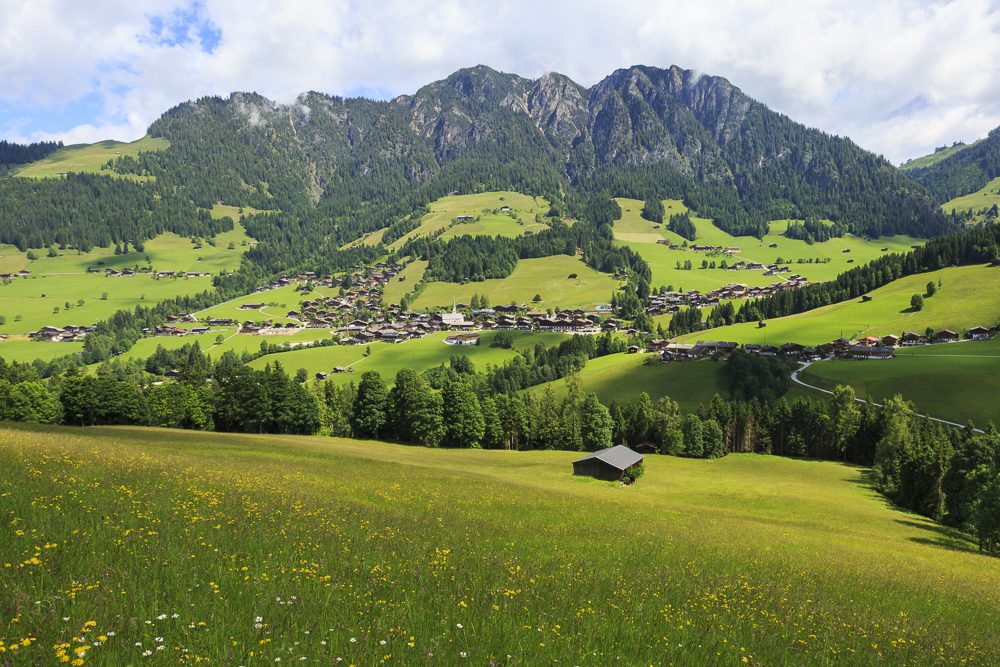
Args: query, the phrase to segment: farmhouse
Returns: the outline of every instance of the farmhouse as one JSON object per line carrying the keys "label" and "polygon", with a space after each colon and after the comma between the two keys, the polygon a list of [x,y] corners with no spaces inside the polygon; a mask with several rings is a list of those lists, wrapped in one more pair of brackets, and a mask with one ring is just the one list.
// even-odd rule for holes
{"label": "farmhouse", "polygon": [[973,340],[986,340],[990,338],[990,331],[988,328],[981,326],[976,326],[968,330],[968,336]]}
{"label": "farmhouse", "polygon": [[451,345],[479,345],[480,335],[476,333],[464,333],[462,334],[453,334],[446,337],[444,343]]}
{"label": "farmhouse", "polygon": [[894,357],[894,350],[888,347],[856,345],[857,346],[850,346],[847,350],[847,357],[854,359],[889,359]]}
{"label": "farmhouse", "polygon": [[959,336],[956,332],[949,329],[944,329],[936,333],[937,340],[945,342],[954,342],[959,340]]}
{"label": "farmhouse", "polygon": [[644,457],[625,446],[619,445],[595,452],[585,457],[573,462],[573,475],[588,476],[610,481],[621,480],[626,470],[642,463]]}

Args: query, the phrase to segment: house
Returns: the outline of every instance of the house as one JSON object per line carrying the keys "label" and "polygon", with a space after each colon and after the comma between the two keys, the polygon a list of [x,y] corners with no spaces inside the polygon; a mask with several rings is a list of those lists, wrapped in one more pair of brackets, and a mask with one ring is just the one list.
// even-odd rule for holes
{"label": "house", "polygon": [[990,331],[988,328],[981,326],[975,326],[977,327],[970,328],[967,333],[968,337],[974,340],[986,340],[990,338]]}
{"label": "house", "polygon": [[901,339],[901,346],[913,346],[925,344],[925,337],[915,332],[904,332]]}
{"label": "house", "polygon": [[847,351],[847,356],[853,359],[889,359],[894,357],[894,352],[892,348],[877,346],[873,347],[865,346],[850,346]]}
{"label": "house", "polygon": [[881,339],[882,346],[887,347],[895,347],[899,346],[900,342],[900,337],[896,336],[892,334],[888,334]]}
{"label": "house", "polygon": [[944,342],[955,342],[959,340],[959,337],[957,333],[949,329],[944,329],[936,333],[936,340]]}
{"label": "house", "polygon": [[446,337],[444,341],[446,344],[453,345],[478,345],[480,340],[480,335],[475,333],[465,333],[461,334],[453,334]]}
{"label": "house", "polygon": [[626,470],[642,463],[644,458],[643,456],[622,445],[600,450],[573,462],[573,475],[588,476],[610,481],[621,480]]}

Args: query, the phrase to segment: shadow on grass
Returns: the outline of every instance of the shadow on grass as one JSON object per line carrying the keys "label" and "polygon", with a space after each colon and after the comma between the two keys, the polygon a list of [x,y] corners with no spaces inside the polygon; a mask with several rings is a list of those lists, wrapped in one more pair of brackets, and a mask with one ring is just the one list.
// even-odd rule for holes
{"label": "shadow on grass", "polygon": [[904,518],[894,519],[895,523],[912,528],[916,528],[925,531],[926,535],[907,537],[910,541],[920,544],[924,544],[967,553],[979,553],[977,546],[973,540],[968,535],[957,529],[937,523],[931,519],[915,514],[893,503],[889,498],[878,491],[872,471],[868,469],[861,468],[856,470],[857,474],[848,478],[849,481],[871,491],[883,502],[885,506],[897,512],[905,514]]}

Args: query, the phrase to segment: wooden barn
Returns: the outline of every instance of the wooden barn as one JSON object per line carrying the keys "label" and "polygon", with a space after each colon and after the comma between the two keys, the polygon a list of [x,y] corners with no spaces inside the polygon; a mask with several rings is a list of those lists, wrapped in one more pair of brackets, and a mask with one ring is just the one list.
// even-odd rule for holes
{"label": "wooden barn", "polygon": [[589,476],[610,481],[621,480],[625,471],[634,466],[641,464],[644,457],[625,446],[620,445],[597,451],[572,463],[574,475]]}

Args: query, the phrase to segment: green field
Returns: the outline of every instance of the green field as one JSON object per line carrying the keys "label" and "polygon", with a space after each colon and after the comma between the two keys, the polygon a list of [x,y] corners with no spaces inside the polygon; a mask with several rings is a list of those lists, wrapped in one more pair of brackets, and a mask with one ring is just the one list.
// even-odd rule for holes
{"label": "green field", "polygon": [[[161,300],[185,294],[193,294],[211,289],[212,283],[210,277],[156,279],[148,274],[114,278],[98,274],[49,274],[14,280],[0,287],[0,314],[6,317],[6,324],[0,327],[0,333],[25,333],[37,330],[44,326],[63,326],[68,324],[87,325],[105,319],[118,310],[131,309],[138,305],[150,306]],[[106,293],[107,299],[100,298]]]}
{"label": "green field", "polygon": [[[592,308],[597,305],[608,304],[614,291],[618,289],[618,283],[613,277],[590,268],[577,258],[566,255],[556,255],[547,257],[520,260],[511,275],[503,279],[490,279],[480,282],[458,283],[430,282],[411,307],[418,309],[450,305],[455,301],[469,303],[475,293],[486,295],[493,306],[512,303],[527,304],[531,309],[562,308]],[[532,299],[537,294],[541,296],[541,302],[533,303]],[[576,274],[577,278],[568,278],[572,274]]]}
{"label": "green field", "polygon": [[[277,322],[285,322],[290,321],[286,314],[290,311],[298,309],[302,301],[314,299],[321,296],[332,297],[337,295],[338,288],[317,287],[313,292],[300,291],[295,284],[282,287],[248,294],[198,312],[197,316],[203,320],[214,318],[228,318],[241,322],[248,321],[261,321],[268,319]],[[239,305],[248,303],[264,303],[265,307],[258,310],[243,310]]]}
{"label": "green field", "polygon": [[46,361],[83,351],[83,342],[38,342],[32,341],[22,336],[17,337],[11,337],[6,340],[0,340],[0,357],[9,362],[13,361],[29,363],[34,360]]}
{"label": "green field", "polygon": [[401,298],[414,288],[415,284],[421,279],[429,263],[424,260],[414,260],[406,265],[400,273],[389,282],[383,289],[383,302],[386,304],[398,304]]}
{"label": "green field", "polygon": [[[657,355],[619,353],[590,360],[578,376],[582,392],[595,392],[604,403],[635,401],[643,391],[648,394],[654,402],[665,395],[678,402],[683,411],[692,411],[702,404],[707,404],[716,393],[727,398],[730,394],[724,365],[710,360],[686,363],[661,363]],[[528,391],[537,395],[550,385],[557,395],[563,395],[567,389],[564,379],[532,387]]]}
{"label": "green field", "polygon": [[[694,243],[739,248],[741,252],[731,257],[715,256],[683,249],[673,250],[656,242],[660,239],[666,239],[676,244],[683,244],[685,239],[667,230],[665,225],[655,230],[655,224],[640,217],[643,202],[634,199],[616,198],[624,214],[614,225],[615,239],[639,253],[651,268],[653,286],[672,286],[676,289],[707,291],[732,283],[760,286],[778,282],[780,278],[765,275],[759,270],[732,271],[700,268],[703,260],[715,261],[717,265],[724,259],[730,264],[740,260],[772,265],[780,258],[791,270],[815,282],[831,280],[841,273],[885,254],[881,248],[888,248],[888,252],[904,252],[922,241],[910,237],[900,236],[869,240],[850,235],[810,245],[803,241],[784,237],[789,220],[779,220],[770,222],[771,232],[761,240],[751,237],[734,237],[715,226],[710,219],[691,217],[698,235]],[[664,200],[665,220],[672,214],[687,211],[686,205],[677,200]],[[689,259],[695,267],[691,270],[676,269],[678,260],[682,264]],[[813,259],[813,263],[798,263],[799,259],[806,260]]]}
{"label": "green field", "polygon": [[[510,237],[520,236],[525,232],[536,232],[547,227],[534,221],[536,214],[544,215],[549,211],[550,204],[541,197],[533,197],[515,192],[498,191],[475,194],[445,196],[429,204],[430,213],[424,215],[418,227],[387,246],[394,250],[399,249],[409,239],[441,233],[441,238],[446,239],[461,235],[498,235]],[[453,218],[464,215],[479,216],[479,221],[464,223],[456,223]],[[512,212],[519,220],[507,213],[491,212],[505,205],[510,207]],[[359,242],[370,244],[376,232]]]}
{"label": "green field", "polygon": [[862,362],[834,360],[813,364],[799,375],[803,382],[830,390],[838,384],[848,384],[854,387],[859,397],[872,399],[879,402],[898,394],[913,402],[918,410],[938,418],[961,423],[971,420],[980,426],[1000,422],[1000,403],[994,398],[1000,394],[1000,340],[937,345],[897,350],[897,358],[883,362]]}
{"label": "green field", "polygon": [[107,140],[93,144],[83,144],[68,146],[58,150],[43,159],[14,169],[12,173],[18,176],[35,178],[56,177],[69,172],[98,173],[144,181],[147,177],[127,175],[123,176],[102,168],[107,162],[121,156],[136,156],[141,151],[154,151],[166,149],[170,144],[167,140],[147,136],[130,143]]}
{"label": "green field", "polygon": [[[689,334],[680,338],[690,342],[697,340],[726,340],[744,343],[769,343],[778,345],[789,342],[812,345],[828,342],[840,337],[855,338],[869,335],[880,336],[910,331],[921,333],[929,326],[938,329],[950,328],[959,331],[978,325],[991,326],[1000,321],[1000,268],[981,266],[965,266],[908,276],[872,291],[873,301],[865,303],[859,298],[780,318],[768,320],[766,328],[758,328],[756,321]],[[924,299],[923,310],[910,313],[910,297],[916,293],[923,293],[929,281],[943,283],[935,296]]]}
{"label": "green field", "polygon": [[1000,567],[974,551],[969,540],[917,516],[893,509],[865,483],[865,471],[840,464],[749,455],[703,460],[646,456],[646,474],[633,488],[571,476],[575,452],[517,452],[433,449],[317,437],[247,436],[135,428],[22,427],[0,430],[0,490],[5,514],[0,536],[0,597],[4,602],[0,635],[14,664],[55,664],[61,652],[98,665],[141,664],[146,651],[160,661],[260,665],[301,661],[328,664],[681,664],[996,664],[1000,659]]}
{"label": "green field", "polygon": [[[443,342],[448,332],[435,332],[422,338],[394,344],[376,342],[369,345],[347,346],[340,345],[298,350],[263,356],[251,362],[250,367],[263,369],[265,365],[277,361],[290,373],[304,367],[311,376],[317,372],[330,372],[336,366],[350,368],[355,372],[331,375],[329,380],[337,383],[358,382],[362,372],[373,370],[381,374],[387,383],[391,383],[400,369],[413,369],[419,372],[447,363],[453,354],[466,356],[473,362],[477,371],[483,371],[488,364],[498,365],[516,356],[518,351],[537,344],[554,345],[565,339],[566,334],[513,331],[515,349],[496,348],[489,345],[496,332],[483,332],[479,346],[448,345]],[[368,347],[372,351],[368,357],[364,356]]]}
{"label": "green field", "polygon": [[993,179],[982,188],[976,192],[961,196],[942,204],[942,209],[946,212],[951,212],[952,210],[977,212],[990,208],[995,205],[1000,205],[1000,177]]}

